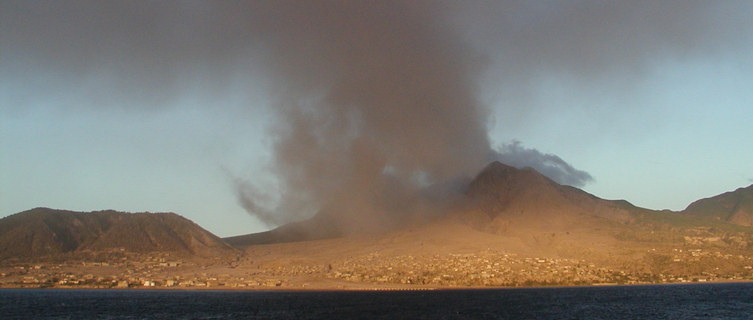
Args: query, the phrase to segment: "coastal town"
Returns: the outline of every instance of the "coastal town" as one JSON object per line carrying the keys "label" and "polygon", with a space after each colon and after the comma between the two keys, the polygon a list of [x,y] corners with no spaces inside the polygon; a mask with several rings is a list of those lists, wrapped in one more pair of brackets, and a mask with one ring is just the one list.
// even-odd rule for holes
{"label": "coastal town", "polygon": [[473,253],[458,253],[423,255],[393,255],[377,252],[327,262],[317,261],[285,261],[263,260],[254,261],[242,256],[233,258],[199,262],[163,254],[144,255],[121,252],[118,258],[105,261],[68,260],[59,262],[7,263],[0,268],[0,287],[13,288],[127,288],[254,289],[315,289],[325,287],[339,289],[387,288],[400,289],[424,289],[474,287],[512,287],[675,283],[697,282],[753,281],[753,257],[748,255],[735,255],[698,248],[674,248],[663,251],[646,252],[640,268],[602,264],[578,259],[542,257],[528,257],[491,249]]}

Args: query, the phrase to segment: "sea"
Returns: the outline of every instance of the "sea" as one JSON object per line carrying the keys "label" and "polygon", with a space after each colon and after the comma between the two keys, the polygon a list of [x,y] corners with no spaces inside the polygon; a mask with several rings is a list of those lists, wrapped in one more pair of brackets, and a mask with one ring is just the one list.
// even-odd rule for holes
{"label": "sea", "polygon": [[753,319],[753,283],[612,286],[506,289],[408,291],[203,291],[157,290],[0,289],[0,318],[5,319]]}

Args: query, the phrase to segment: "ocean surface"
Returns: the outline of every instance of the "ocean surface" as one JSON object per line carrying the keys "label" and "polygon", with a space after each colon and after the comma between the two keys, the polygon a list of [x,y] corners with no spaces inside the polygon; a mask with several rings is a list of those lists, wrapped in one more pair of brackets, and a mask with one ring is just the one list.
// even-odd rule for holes
{"label": "ocean surface", "polygon": [[26,289],[0,289],[0,318],[5,319],[753,319],[753,283],[731,283],[727,284],[701,284],[510,289],[365,292],[322,291],[318,292],[123,290]]}

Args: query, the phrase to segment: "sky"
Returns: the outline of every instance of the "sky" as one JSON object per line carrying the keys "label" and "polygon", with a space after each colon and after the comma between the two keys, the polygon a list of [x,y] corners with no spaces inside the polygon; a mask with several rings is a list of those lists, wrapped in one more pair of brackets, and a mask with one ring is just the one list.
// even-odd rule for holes
{"label": "sky", "polygon": [[746,1],[471,1],[386,1],[377,3],[337,1],[214,2],[202,1],[3,1],[0,5],[0,217],[37,207],[85,211],[111,209],[133,212],[177,212],[221,237],[256,232],[306,217],[323,208],[344,216],[363,209],[368,217],[381,217],[405,207],[436,210],[412,195],[429,186],[449,186],[480,171],[485,163],[496,159],[520,167],[531,166],[560,183],[571,184],[604,199],[624,199],[645,208],[681,210],[695,200],[753,184],[753,23],[753,3]]}

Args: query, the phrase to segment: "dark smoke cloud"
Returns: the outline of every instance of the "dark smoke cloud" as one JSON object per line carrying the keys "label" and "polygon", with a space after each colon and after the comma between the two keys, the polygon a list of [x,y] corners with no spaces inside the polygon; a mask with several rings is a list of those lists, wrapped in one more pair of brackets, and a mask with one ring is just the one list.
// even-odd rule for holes
{"label": "dark smoke cloud", "polygon": [[477,46],[482,47],[488,52],[495,52],[496,63],[509,77],[524,81],[526,77],[539,74],[568,75],[579,78],[602,79],[603,75],[626,77],[630,80],[642,75],[654,64],[670,60],[685,60],[703,56],[720,58],[727,54],[745,54],[753,37],[753,21],[748,17],[753,11],[750,1],[705,1],[701,0],[665,1],[523,1],[489,1],[470,6],[458,3],[456,23],[471,26],[464,29]]}
{"label": "dark smoke cloud", "polygon": [[[265,3],[257,8],[253,27],[261,31],[259,39],[270,55],[264,60],[278,77],[275,88],[280,121],[274,130],[276,163],[276,172],[285,186],[281,204],[300,208],[302,203],[313,204],[338,218],[349,229],[356,226],[390,226],[417,212],[435,209],[418,192],[429,186],[445,184],[458,177],[470,175],[483,166],[489,147],[484,122],[486,111],[477,100],[477,83],[484,59],[461,41],[445,23],[447,13],[439,6],[419,1],[339,2],[278,2]],[[250,212],[260,212],[256,192],[247,189],[240,198]],[[278,222],[299,218],[299,212],[278,208],[272,209]]]}
{"label": "dark smoke cloud", "polygon": [[[576,104],[546,105],[536,98],[546,94],[539,85],[544,82],[560,84],[577,95],[602,95],[623,103],[620,108],[608,103],[589,105],[587,111],[599,121],[606,123],[617,117],[630,116],[634,111],[650,109],[654,107],[637,101],[645,95],[644,79],[663,65],[703,61],[713,64],[719,62],[746,62],[753,52],[753,19],[749,18],[753,12],[753,3],[749,1],[707,1],[703,0],[653,1],[477,1],[472,5],[457,1],[454,17],[455,25],[465,31],[465,35],[477,48],[493,57],[484,85],[484,91],[500,106],[496,111],[500,124],[509,127],[526,127],[537,121],[536,115],[540,113],[562,113],[582,111],[585,106]],[[749,69],[749,64],[738,67]]]}
{"label": "dark smoke cloud", "polygon": [[[562,76],[587,89],[592,86],[631,87],[646,71],[662,61],[737,54],[753,42],[751,2],[743,1],[363,1],[11,1],[0,2],[1,93],[10,107],[31,105],[41,92],[60,108],[129,106],[137,112],[169,105],[172,100],[198,92],[217,97],[257,90],[252,80],[263,78],[278,118],[270,131],[274,139],[274,171],[281,184],[272,190],[252,181],[234,180],[240,203],[270,225],[306,218],[318,210],[340,217],[345,225],[377,225],[397,223],[411,213],[439,211],[433,200],[456,190],[456,182],[475,174],[495,151],[490,148],[487,130],[489,112],[480,100],[498,99],[503,104],[494,112],[507,124],[525,126],[537,120],[524,116],[534,104],[539,76]],[[559,182],[579,186],[591,180],[589,174],[573,168],[560,158],[513,143],[502,148],[495,157],[513,165],[533,167]],[[556,112],[564,112],[572,106],[558,106]]]}
{"label": "dark smoke cloud", "polygon": [[13,103],[10,107],[33,105],[42,96],[50,99],[41,104],[52,104],[67,111],[90,111],[81,109],[91,106],[106,111],[115,108],[132,109],[136,112],[162,109],[181,96],[198,92],[215,96],[225,96],[238,89],[237,80],[247,81],[252,76],[260,76],[259,68],[250,63],[251,32],[236,17],[233,22],[224,20],[226,13],[219,5],[203,1],[18,1],[10,0],[0,3],[0,24],[2,55],[0,67],[4,75],[13,80],[3,84],[3,91]]}
{"label": "dark smoke cloud", "polygon": [[492,160],[499,161],[518,168],[530,167],[543,174],[558,183],[572,186],[581,187],[589,182],[593,181],[593,177],[588,173],[584,171],[576,169],[558,156],[551,154],[546,154],[532,148],[526,148],[518,141],[513,141],[512,143],[506,144],[497,150],[492,155]]}
{"label": "dark smoke cloud", "polygon": [[[280,127],[275,130],[277,173],[286,189],[281,204],[309,203],[357,225],[378,224],[403,217],[427,206],[419,191],[432,185],[445,186],[475,173],[491,153],[486,132],[486,109],[478,101],[481,96],[479,80],[496,79],[506,95],[522,97],[535,94],[534,83],[537,75],[559,74],[587,81],[617,74],[623,75],[615,86],[628,85],[653,64],[667,57],[711,54],[731,45],[737,28],[751,25],[736,14],[729,25],[715,22],[731,8],[700,2],[551,2],[509,1],[469,5],[453,2],[387,1],[378,3],[344,2],[267,3],[259,8],[254,26],[260,30],[260,41],[270,54],[266,62],[277,76]],[[531,166],[560,183],[581,186],[593,179],[587,172],[577,170],[557,156],[522,147],[515,142],[499,151],[496,157],[518,167]],[[300,218],[294,211],[269,209],[280,222]],[[530,104],[506,105],[504,115],[525,113]],[[243,194],[241,200],[255,205],[255,192]],[[495,72],[489,78],[482,72],[488,66]],[[496,86],[485,83],[487,90]]]}

